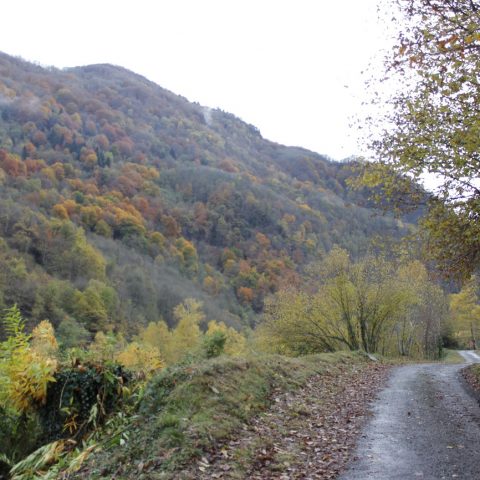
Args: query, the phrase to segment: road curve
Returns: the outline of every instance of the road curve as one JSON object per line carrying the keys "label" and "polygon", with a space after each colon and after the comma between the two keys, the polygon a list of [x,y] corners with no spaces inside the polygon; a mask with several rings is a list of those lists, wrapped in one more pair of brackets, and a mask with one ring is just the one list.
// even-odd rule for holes
{"label": "road curve", "polygon": [[[365,427],[352,461],[340,480],[368,480],[425,479],[434,480],[447,479],[480,480],[480,408],[478,403],[465,389],[459,373],[465,365],[420,364],[399,367],[395,370],[374,406],[372,419]],[[467,363],[480,362],[480,357],[473,352],[461,351]]]}

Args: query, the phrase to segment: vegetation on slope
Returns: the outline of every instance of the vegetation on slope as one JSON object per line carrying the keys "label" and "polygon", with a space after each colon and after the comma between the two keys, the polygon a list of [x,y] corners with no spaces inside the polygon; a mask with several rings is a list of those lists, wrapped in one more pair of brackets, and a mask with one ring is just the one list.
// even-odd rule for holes
{"label": "vegetation on slope", "polygon": [[[118,414],[118,419],[134,411],[136,399],[149,378],[169,363],[206,359],[225,353],[238,356],[246,351],[246,339],[232,328],[214,321],[209,321],[208,330],[203,334],[198,325],[203,314],[197,301],[191,299],[177,307],[178,325],[171,331],[163,322],[151,323],[135,341],[128,342],[115,334],[97,333],[93,342],[82,348],[74,346],[68,348],[58,343],[52,325],[45,319],[30,334],[26,334],[24,322],[16,305],[8,310],[2,320],[2,327],[9,337],[0,344],[0,470],[15,465],[13,478],[19,480],[47,467],[52,461],[42,463],[38,458],[54,450],[56,459],[72,456],[77,448],[82,455],[82,441],[96,434],[98,428],[112,420],[112,413]],[[20,470],[25,477],[18,476]]]}
{"label": "vegetation on slope", "polygon": [[117,444],[94,455],[78,473],[76,477],[103,478],[133,478],[140,471],[155,473],[165,472],[163,478],[179,475],[182,469],[191,466],[192,460],[199,459],[208,452],[218,450],[251,418],[266,410],[277,395],[283,392],[298,389],[314,374],[334,377],[367,361],[365,357],[357,354],[338,353],[309,356],[295,359],[281,356],[260,355],[244,359],[230,359],[222,357],[198,364],[188,364],[167,369],[151,381],[144,395],[138,415],[128,423],[127,439],[123,445]]}
{"label": "vegetation on slope", "polygon": [[[129,468],[172,470],[224,440],[241,425],[270,404],[273,392],[297,388],[314,374],[342,371],[342,364],[358,364],[358,357],[339,352],[336,357],[290,358],[264,355],[273,351],[295,356],[344,349],[422,357],[439,357],[446,338],[452,345],[469,324],[475,342],[474,307],[477,303],[474,288],[451,297],[452,321],[446,330],[447,298],[428,269],[417,260],[416,245],[399,249],[398,240],[411,226],[389,217],[376,217],[364,206],[365,194],[347,189],[350,168],[305,150],[280,146],[264,140],[256,129],[231,115],[197,106],[121,68],[104,65],[65,70],[45,69],[0,54],[0,307],[9,307],[5,319],[16,319],[16,324],[5,322],[0,332],[0,405],[5,443],[0,450],[4,464],[15,462],[40,445],[41,449],[15,466],[15,479],[59,461],[49,474],[80,465],[86,455],[102,446],[104,450],[86,467],[91,475],[112,475],[114,461]],[[140,396],[146,379],[168,365],[149,385],[144,397]],[[29,431],[32,443],[21,443],[22,451],[14,449]],[[132,463],[144,450],[147,454],[142,465]],[[466,296],[471,300],[467,308],[456,308]],[[233,357],[208,360],[225,352]],[[327,368],[328,358],[339,361]],[[134,401],[142,398],[139,412]]]}
{"label": "vegetation on slope", "polygon": [[262,138],[257,130],[231,115],[192,104],[137,75],[115,66],[101,65],[64,70],[46,69],[0,54],[0,232],[0,306],[17,304],[32,326],[47,317],[57,329],[64,320],[84,328],[92,335],[99,329],[135,333],[139,327],[163,318],[171,327],[175,322],[173,308],[189,296],[204,301],[208,316],[238,328],[253,324],[255,315],[263,310],[265,297],[287,284],[302,284],[304,267],[337,244],[348,249],[355,259],[367,251],[371,239],[377,235],[401,236],[406,230],[400,221],[373,216],[370,210],[359,206],[363,197],[346,189],[349,168],[303,149],[279,146]]}
{"label": "vegetation on slope", "polygon": [[247,357],[219,356],[227,349],[240,345],[235,332],[230,333],[227,327],[211,324],[201,343],[187,345],[195,329],[199,314],[197,307],[186,304],[175,310],[182,316],[174,333],[188,336],[182,343],[183,351],[191,353],[183,361],[160,371],[146,385],[145,380],[163,367],[157,350],[131,343],[120,348],[104,335],[97,334],[95,341],[86,351],[75,348],[60,352],[51,324],[45,320],[30,335],[25,334],[23,321],[16,307],[9,310],[2,322],[9,334],[8,340],[0,343],[0,408],[2,412],[0,457],[0,467],[5,474],[11,468],[11,479],[25,480],[41,474],[53,479],[74,473],[94,451],[102,466],[99,473],[95,462],[86,467],[90,478],[100,475],[110,475],[113,465],[126,465],[130,475],[137,471],[139,458],[145,459],[142,464],[157,467],[163,471],[175,471],[228,438],[253,416],[269,407],[274,394],[299,388],[314,374],[333,376],[366,361],[366,357],[353,352],[311,356],[298,359],[279,356],[252,354]]}

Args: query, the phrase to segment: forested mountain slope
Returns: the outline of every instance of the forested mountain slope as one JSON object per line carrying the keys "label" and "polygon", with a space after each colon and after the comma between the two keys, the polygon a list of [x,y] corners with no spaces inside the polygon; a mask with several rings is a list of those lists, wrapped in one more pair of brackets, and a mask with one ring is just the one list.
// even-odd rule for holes
{"label": "forested mountain slope", "polygon": [[92,331],[113,329],[132,334],[140,326],[164,317],[171,326],[173,307],[189,296],[203,300],[207,319],[218,319],[239,328],[253,321],[255,314],[262,311],[264,298],[284,284],[301,283],[304,268],[338,243],[356,257],[364,253],[374,235],[401,236],[407,228],[392,218],[373,215],[372,211],[359,205],[366,199],[348,190],[349,166],[300,148],[286,147],[263,139],[258,129],[227,113],[194,104],[121,67],[98,65],[61,70],[44,68],[0,53],[0,306],[16,303],[32,324],[47,317],[60,332],[63,328]]}

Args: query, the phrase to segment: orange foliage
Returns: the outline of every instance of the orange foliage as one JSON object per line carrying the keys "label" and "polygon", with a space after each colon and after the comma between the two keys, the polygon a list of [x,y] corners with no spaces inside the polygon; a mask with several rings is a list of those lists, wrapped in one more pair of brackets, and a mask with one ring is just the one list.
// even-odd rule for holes
{"label": "orange foliage", "polygon": [[28,174],[30,175],[38,172],[47,166],[43,160],[26,159],[24,162],[26,166]]}
{"label": "orange foliage", "polygon": [[93,195],[97,195],[100,193],[94,181],[85,182],[80,179],[77,178],[73,179],[69,179],[67,180],[69,184],[72,188],[72,190],[77,190],[85,194]]}
{"label": "orange foliage", "polygon": [[160,174],[159,174],[158,170],[153,167],[149,167],[142,165],[132,163],[128,163],[123,166],[122,171],[123,175],[131,176],[134,171],[137,174],[142,178],[146,180],[151,180],[159,178]]}
{"label": "orange foliage", "polygon": [[219,163],[219,169],[231,173],[236,173],[240,170],[238,168],[231,159],[226,158]]}
{"label": "orange foliage", "polygon": [[0,150],[0,167],[9,175],[13,177],[26,176],[27,170],[25,163],[16,155],[8,153],[3,150]]}
{"label": "orange foliage", "polygon": [[115,142],[114,145],[122,156],[130,156],[132,153],[134,148],[134,144],[130,138],[127,137],[122,139]]}
{"label": "orange foliage", "polygon": [[153,217],[155,212],[151,211],[149,202],[146,198],[142,197],[136,197],[133,202],[136,209],[145,217]]}
{"label": "orange foliage", "polygon": [[139,176],[136,178],[132,176],[127,176],[123,175],[118,177],[116,181],[117,187],[121,192],[124,196],[131,197],[135,195],[143,182],[143,179]]}
{"label": "orange foliage", "polygon": [[88,195],[99,195],[99,193],[100,193],[98,188],[94,181],[88,181],[90,182],[86,182],[83,187],[83,192]]}
{"label": "orange foliage", "polygon": [[68,199],[63,202],[63,205],[66,210],[68,214],[68,216],[70,216],[76,212],[79,206],[75,201],[71,199]]}
{"label": "orange foliage", "polygon": [[208,218],[208,211],[204,203],[200,202],[196,202],[194,205],[194,216],[195,222],[197,225],[204,226],[207,224]]}
{"label": "orange foliage", "polygon": [[161,220],[165,230],[165,235],[168,237],[175,237],[179,236],[180,232],[180,227],[174,218],[170,216],[166,215],[162,215]]}
{"label": "orange foliage", "polygon": [[267,248],[269,247],[271,243],[267,236],[259,232],[256,235],[256,240],[260,245],[263,248]]}
{"label": "orange foliage", "polygon": [[249,304],[253,301],[254,295],[254,293],[252,289],[248,287],[239,287],[237,291],[237,295],[240,301],[245,304]]}
{"label": "orange foliage", "polygon": [[249,263],[245,260],[240,260],[238,266],[239,264],[239,273],[242,274],[246,274],[250,273],[251,269],[251,267]]}
{"label": "orange foliage", "polygon": [[110,143],[108,139],[105,134],[99,134],[94,137],[93,140],[94,145],[95,145],[102,150],[108,150]]}
{"label": "orange foliage", "polygon": [[80,156],[80,160],[84,163],[85,167],[89,169],[93,169],[96,165],[98,162],[97,154],[96,153],[93,149],[84,147],[81,150]]}

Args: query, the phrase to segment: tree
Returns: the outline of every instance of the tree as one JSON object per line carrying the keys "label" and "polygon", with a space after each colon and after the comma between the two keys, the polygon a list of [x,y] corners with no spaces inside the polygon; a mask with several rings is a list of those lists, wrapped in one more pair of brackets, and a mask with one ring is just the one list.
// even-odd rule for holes
{"label": "tree", "polygon": [[404,356],[421,356],[429,358],[438,358],[441,353],[441,335],[448,308],[446,295],[441,288],[429,279],[427,269],[418,261],[412,261],[401,266],[397,271],[396,280],[398,287],[404,293],[404,300],[395,318],[393,329],[396,346],[390,345],[390,350]]}
{"label": "tree", "polygon": [[443,291],[429,280],[425,267],[418,262],[412,262],[400,268],[380,257],[368,256],[353,263],[345,250],[334,248],[320,263],[311,266],[308,273],[315,278],[318,285],[316,291],[311,293],[291,288],[281,290],[267,300],[263,324],[259,326],[258,335],[260,348],[290,354],[299,354],[342,349],[356,350],[361,349],[367,352],[396,353],[407,355],[414,353],[429,357],[437,357],[441,330],[440,326],[444,310]]}
{"label": "tree", "polygon": [[206,358],[214,358],[219,356],[224,353],[226,340],[227,340],[226,334],[221,331],[217,330],[213,332],[205,334],[202,340],[202,346],[203,352]]}
{"label": "tree", "polygon": [[79,323],[76,319],[66,316],[60,323],[57,330],[57,336],[61,347],[65,349],[76,347],[82,348],[85,347],[91,336],[84,326]]}
{"label": "tree", "polygon": [[34,352],[45,360],[51,359],[50,360],[54,361],[56,357],[58,349],[58,345],[53,327],[48,320],[43,320],[33,329],[32,334],[31,346]]}
{"label": "tree", "polygon": [[240,333],[233,328],[228,326],[223,322],[218,323],[214,320],[211,320],[208,324],[208,328],[205,334],[207,336],[219,333],[223,335],[225,339],[223,352],[228,355],[236,356],[245,354],[247,349],[247,344],[245,336]]}
{"label": "tree", "polygon": [[45,221],[41,224],[41,229],[36,240],[37,247],[41,256],[41,260],[51,273],[57,273],[63,277],[71,280],[79,278],[91,278],[104,279],[105,275],[106,263],[101,253],[89,244],[82,228],[76,228],[73,222],[57,220],[52,220],[51,222]]}
{"label": "tree", "polygon": [[480,325],[480,308],[475,276],[465,283],[460,293],[450,295],[450,309],[453,326],[454,331],[460,343],[467,345],[471,348],[476,349]]}
{"label": "tree", "polygon": [[99,330],[96,334],[93,342],[89,346],[88,355],[93,361],[101,363],[109,362],[113,362],[120,351],[121,351],[125,348],[124,342],[112,333],[108,333],[106,334]]}
{"label": "tree", "polygon": [[108,320],[108,311],[100,292],[95,287],[95,285],[89,285],[83,292],[77,291],[75,293],[73,303],[73,308],[76,318],[80,320],[85,328],[91,332],[96,332],[106,329]]}
{"label": "tree", "polygon": [[316,278],[319,285],[317,291],[312,294],[290,288],[280,291],[266,303],[265,320],[261,333],[267,333],[281,346],[280,351],[298,353],[309,353],[319,351],[332,351],[343,348],[353,350],[362,349],[367,352],[374,352],[378,350],[381,342],[402,300],[401,294],[392,280],[392,266],[380,258],[367,257],[353,264],[345,250],[334,248],[320,264],[311,267],[310,274]]}
{"label": "tree", "polygon": [[331,325],[319,312],[313,296],[304,291],[289,288],[281,290],[266,300],[265,311],[262,322],[255,330],[257,348],[263,351],[292,355],[298,355],[319,352],[332,352],[338,349],[348,347],[342,327],[340,323]]}
{"label": "tree", "polygon": [[199,325],[206,317],[202,311],[202,302],[192,298],[186,298],[184,302],[176,306],[174,310],[174,316],[179,321],[172,333],[171,341],[172,349],[172,359],[176,361],[180,360],[185,354],[194,351],[200,344],[202,334]]}
{"label": "tree", "polygon": [[155,347],[151,345],[140,344],[136,342],[131,342],[121,352],[116,355],[116,360],[125,367],[132,370],[142,372],[149,375],[153,373],[164,366],[159,350]]}
{"label": "tree", "polygon": [[[335,316],[345,324],[348,337],[348,344],[350,348],[357,349],[359,345],[365,352],[374,352],[379,350],[381,340],[389,327],[389,323],[404,301],[402,289],[398,289],[393,279],[394,275],[393,265],[380,257],[367,257],[355,263],[338,264],[336,275],[326,281],[323,290],[324,294],[329,301],[324,310],[324,315]],[[336,254],[334,250],[330,256]]]}
{"label": "tree", "polygon": [[156,322],[150,322],[147,327],[141,329],[139,335],[139,339],[141,343],[151,346],[159,350],[161,357],[168,365],[175,361],[175,353],[172,348],[172,334],[169,330],[167,324],[162,320]]}
{"label": "tree", "polygon": [[[393,53],[386,62],[386,79],[391,78],[398,92],[389,100],[392,108],[385,118],[381,118],[382,134],[371,142],[378,163],[367,165],[363,178],[368,186],[379,187],[398,206],[408,202],[416,206],[422,200],[428,204],[427,214],[422,224],[428,244],[428,250],[446,273],[467,278],[480,263],[480,240],[478,222],[480,215],[480,187],[477,180],[480,167],[480,85],[478,78],[480,71],[480,2],[476,0],[394,0],[402,15],[402,29]],[[430,196],[420,190],[415,182],[421,182],[427,173],[438,185]],[[389,4],[388,15],[392,11]]]}

